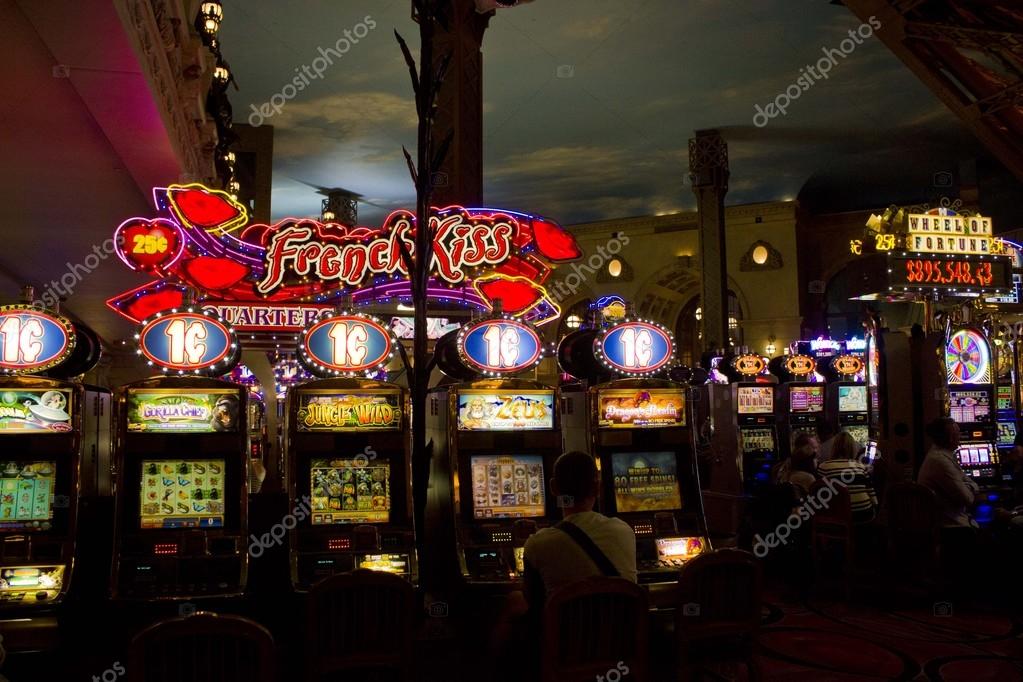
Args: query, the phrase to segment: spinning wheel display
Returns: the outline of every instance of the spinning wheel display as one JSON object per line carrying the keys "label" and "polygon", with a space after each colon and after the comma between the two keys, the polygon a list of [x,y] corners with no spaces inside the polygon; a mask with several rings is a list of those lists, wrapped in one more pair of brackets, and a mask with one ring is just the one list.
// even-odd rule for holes
{"label": "spinning wheel display", "polygon": [[946,344],[945,357],[947,376],[949,384],[964,384],[991,383],[990,347],[983,335],[973,329],[962,329],[953,333]]}

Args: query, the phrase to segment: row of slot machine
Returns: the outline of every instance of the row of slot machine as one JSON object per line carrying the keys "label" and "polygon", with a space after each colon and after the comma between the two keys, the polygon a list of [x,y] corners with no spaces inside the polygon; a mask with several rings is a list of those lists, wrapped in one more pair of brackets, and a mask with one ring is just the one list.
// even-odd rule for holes
{"label": "row of slot machine", "polygon": [[[266,440],[259,427],[248,423],[261,415],[249,387],[221,379],[239,359],[241,347],[231,327],[210,313],[188,309],[159,313],[144,322],[138,336],[139,353],[164,375],[121,386],[115,393],[113,416],[114,524],[108,598],[121,603],[160,603],[237,598],[247,594],[251,565],[286,544],[292,590],[300,594],[325,577],[359,568],[394,572],[411,581],[507,590],[522,578],[524,542],[535,530],[555,524],[562,514],[549,486],[554,462],[568,448],[591,453],[601,474],[598,509],[626,520],[635,529],[642,582],[672,582],[681,563],[709,548],[693,444],[692,413],[687,386],[658,377],[670,365],[674,351],[672,335],[655,323],[632,321],[570,337],[560,353],[563,365],[586,382],[561,389],[514,376],[534,368],[546,352],[538,333],[525,322],[499,315],[469,323],[437,343],[438,363],[450,379],[430,392],[428,420],[432,467],[426,508],[414,510],[408,391],[398,385],[363,377],[387,366],[399,342],[381,321],[358,313],[327,315],[304,330],[298,356],[305,367],[321,377],[288,389],[284,436],[289,514],[260,538],[252,533],[249,514],[249,464],[254,440]],[[58,315],[23,305],[1,311],[4,335],[16,325],[27,330],[19,356],[1,366],[14,376],[0,379],[0,438],[5,439],[0,465],[0,629],[6,636],[18,622],[36,626],[65,600],[75,567],[83,401],[81,385],[32,374],[72,355],[70,324]],[[417,544],[417,516],[430,542]]]}
{"label": "row of slot machine", "polygon": [[707,386],[711,419],[715,426],[715,436],[720,451],[737,453],[735,479],[746,493],[753,494],[771,482],[771,472],[775,465],[790,455],[795,440],[803,433],[816,437],[822,424],[827,421],[835,431],[847,431],[860,446],[862,459],[871,462],[876,453],[876,441],[870,437],[868,422],[868,393],[865,381],[865,363],[857,346],[843,342],[831,342],[827,345],[818,342],[819,351],[794,353],[769,360],[757,354],[745,353],[714,358],[707,363],[711,365],[711,378]]}

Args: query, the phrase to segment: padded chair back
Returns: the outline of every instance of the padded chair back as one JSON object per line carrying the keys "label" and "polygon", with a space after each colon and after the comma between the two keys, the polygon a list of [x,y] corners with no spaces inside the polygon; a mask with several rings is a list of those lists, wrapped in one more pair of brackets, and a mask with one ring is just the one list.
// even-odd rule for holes
{"label": "padded chair back", "polygon": [[274,642],[270,632],[257,623],[239,616],[200,612],[188,616],[159,620],[136,635],[130,644],[125,674],[128,682],[179,682],[186,680],[193,682],[270,682],[275,679],[275,665]]}
{"label": "padded chair back", "polygon": [[812,522],[816,533],[821,526],[828,526],[851,527],[852,523],[851,501],[848,489],[844,484],[837,480],[820,478],[812,485],[808,498],[813,498],[820,509],[813,512]]}
{"label": "padded chair back", "polygon": [[723,549],[700,555],[686,563],[680,572],[678,584],[678,600],[675,611],[676,632],[682,643],[687,644],[700,639],[728,636],[753,635],[759,628],[761,620],[762,582],[760,566],[751,553],[736,549]]}
{"label": "padded chair back", "polygon": [[634,583],[621,578],[594,577],[563,587],[548,598],[543,615],[542,682],[590,682],[614,670],[624,679],[640,682],[647,680],[648,660],[648,641],[647,637],[649,609],[646,591]]}

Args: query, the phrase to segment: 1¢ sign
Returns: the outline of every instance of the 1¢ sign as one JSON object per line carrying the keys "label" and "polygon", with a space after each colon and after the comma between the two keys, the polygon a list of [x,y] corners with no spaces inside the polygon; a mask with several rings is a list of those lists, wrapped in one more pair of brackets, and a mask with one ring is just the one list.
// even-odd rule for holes
{"label": "1\u00a2 sign", "polygon": [[73,350],[75,345],[75,334],[71,322],[62,316],[51,314],[30,306],[0,306],[0,371],[7,373],[34,373],[49,369],[63,362]]}
{"label": "1\u00a2 sign", "polygon": [[181,373],[225,373],[231,369],[231,365],[238,356],[238,344],[234,332],[218,318],[203,312],[174,312],[158,314],[144,323],[138,335],[139,352],[152,364],[160,367],[165,371],[175,371]]}
{"label": "1\u00a2 sign", "polygon": [[389,329],[376,319],[361,315],[340,315],[319,320],[306,330],[301,347],[304,359],[309,366],[321,373],[342,374],[354,374],[384,368],[393,355],[395,341]]}

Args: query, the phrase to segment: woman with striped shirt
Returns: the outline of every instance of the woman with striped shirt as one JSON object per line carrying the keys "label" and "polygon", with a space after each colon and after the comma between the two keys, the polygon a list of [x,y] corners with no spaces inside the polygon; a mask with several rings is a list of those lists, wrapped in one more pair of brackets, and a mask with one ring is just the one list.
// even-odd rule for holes
{"label": "woman with striped shirt", "polygon": [[868,468],[858,461],[859,446],[855,439],[847,432],[842,432],[835,437],[831,459],[821,464],[817,469],[819,477],[837,480],[845,485],[849,491],[852,516],[854,523],[863,523],[871,521],[875,515],[877,507],[877,498],[871,483]]}

